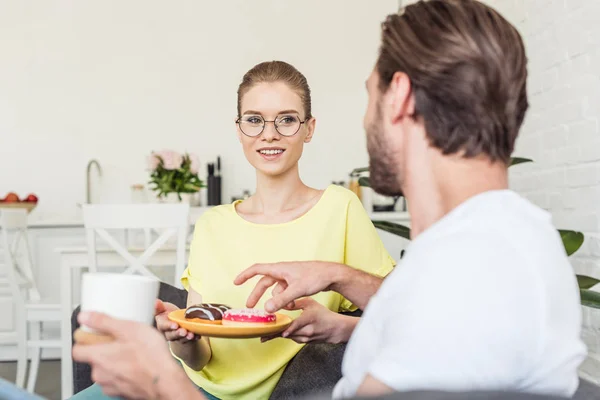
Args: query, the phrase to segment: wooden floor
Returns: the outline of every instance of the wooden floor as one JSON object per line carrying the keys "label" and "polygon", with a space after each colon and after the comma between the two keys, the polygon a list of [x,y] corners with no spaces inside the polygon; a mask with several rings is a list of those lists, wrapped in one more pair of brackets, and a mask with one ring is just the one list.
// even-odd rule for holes
{"label": "wooden floor", "polygon": [[[52,400],[60,400],[60,361],[42,361],[40,364],[40,369],[38,373],[38,377],[35,392],[40,396]],[[0,377],[14,383],[16,374],[16,362],[0,362]]]}

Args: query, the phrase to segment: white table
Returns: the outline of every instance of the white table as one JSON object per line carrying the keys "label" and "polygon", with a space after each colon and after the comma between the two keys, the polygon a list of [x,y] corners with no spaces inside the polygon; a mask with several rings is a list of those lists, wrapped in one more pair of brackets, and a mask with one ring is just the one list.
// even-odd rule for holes
{"label": "white table", "polygon": [[[73,288],[74,276],[80,277],[82,270],[88,268],[89,264],[88,252],[86,247],[69,247],[55,249],[61,255],[61,289],[60,293],[61,299],[61,338],[62,342],[61,351],[61,390],[63,400],[71,397],[73,393],[72,359],[71,350],[72,346],[71,335],[71,315],[75,307],[73,303]],[[118,268],[126,267],[127,263],[120,255],[109,249],[97,249],[97,264],[99,269]],[[149,267],[172,265],[176,262],[176,248],[164,247],[153,254],[145,265]],[[134,256],[139,256],[144,252],[145,248],[129,248],[128,251]],[[189,245],[186,249],[186,260],[189,255]]]}

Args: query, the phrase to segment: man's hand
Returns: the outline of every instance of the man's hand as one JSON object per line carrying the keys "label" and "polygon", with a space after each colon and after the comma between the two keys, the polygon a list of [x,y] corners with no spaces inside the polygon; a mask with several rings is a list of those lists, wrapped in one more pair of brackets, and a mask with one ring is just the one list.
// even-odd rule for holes
{"label": "man's hand", "polygon": [[275,336],[267,337],[262,339],[263,342],[278,337],[288,338],[298,343],[309,343],[313,342],[324,343],[344,343],[348,341],[359,319],[359,318],[341,315],[331,311],[316,301],[310,298],[304,298],[296,301],[294,307],[285,307],[288,309],[302,309],[303,311],[301,315],[293,321],[291,325],[282,333]]}
{"label": "man's hand", "polygon": [[73,348],[73,358],[77,361],[90,364],[92,368],[92,379],[102,387],[104,393],[109,396],[121,396],[130,399],[168,399],[173,398],[204,399],[185,375],[183,371],[175,362],[162,335],[149,326],[134,322],[114,319],[103,314],[81,312],[79,316],[79,322],[101,333],[109,335],[114,338],[113,342],[90,345],[75,344]]}
{"label": "man's hand", "polygon": [[265,310],[269,312],[275,312],[287,306],[294,308],[294,301],[302,297],[313,295],[321,291],[328,291],[334,281],[336,273],[344,266],[340,264],[315,261],[305,262],[286,262],[271,264],[256,264],[239,274],[234,281],[237,286],[258,275],[263,276],[259,281],[247,300],[246,306],[251,308],[255,306],[268,288],[276,285],[273,291],[273,297],[265,303]]}

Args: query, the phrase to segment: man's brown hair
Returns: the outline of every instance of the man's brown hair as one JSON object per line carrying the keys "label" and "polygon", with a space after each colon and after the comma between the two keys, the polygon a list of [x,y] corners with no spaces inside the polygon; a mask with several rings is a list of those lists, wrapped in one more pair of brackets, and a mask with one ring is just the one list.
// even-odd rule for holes
{"label": "man's brown hair", "polygon": [[447,155],[457,153],[469,158],[484,154],[493,161],[499,160],[508,163],[528,105],[526,89],[527,63],[523,41],[515,28],[493,9],[475,0],[422,0],[406,7],[398,14],[388,16],[382,27],[382,43],[376,69],[380,78],[380,89],[386,92],[394,74],[399,71],[406,73],[410,80],[415,100],[415,116],[423,118],[430,143]]}

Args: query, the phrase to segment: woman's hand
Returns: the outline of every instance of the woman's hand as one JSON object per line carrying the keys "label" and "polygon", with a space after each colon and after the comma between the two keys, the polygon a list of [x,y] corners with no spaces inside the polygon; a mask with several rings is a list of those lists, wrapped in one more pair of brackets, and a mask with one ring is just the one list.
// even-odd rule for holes
{"label": "woman's hand", "polygon": [[200,337],[191,332],[188,332],[185,328],[180,328],[178,324],[168,319],[168,314],[171,312],[179,309],[176,305],[166,302],[162,302],[161,300],[157,300],[155,306],[155,317],[157,328],[164,336],[169,341],[184,344],[193,341],[197,341]]}
{"label": "woman's hand", "polygon": [[119,396],[131,399],[204,399],[173,358],[162,336],[152,327],[135,322],[120,320],[102,314],[81,312],[78,317],[79,322],[113,338],[110,343],[90,344],[75,344],[73,348],[73,358],[77,361],[90,364],[92,369],[92,380],[102,387],[103,392],[109,396]]}
{"label": "woman's hand", "polygon": [[358,322],[359,318],[341,315],[330,310],[311,298],[304,298],[295,301],[295,304],[285,308],[291,310],[303,310],[300,316],[294,320],[290,326],[282,333],[278,335],[262,338],[263,342],[278,337],[288,338],[298,343],[309,343],[313,342],[322,343],[344,343],[348,341],[355,327]]}

